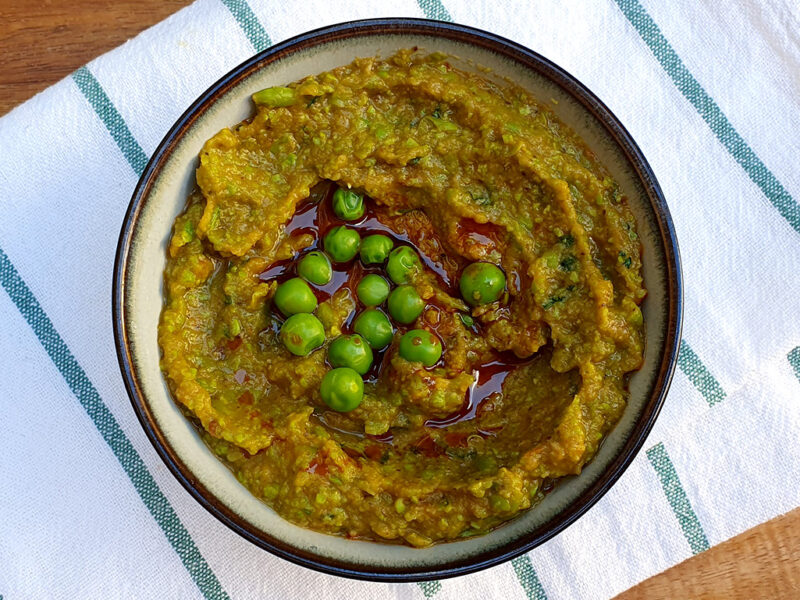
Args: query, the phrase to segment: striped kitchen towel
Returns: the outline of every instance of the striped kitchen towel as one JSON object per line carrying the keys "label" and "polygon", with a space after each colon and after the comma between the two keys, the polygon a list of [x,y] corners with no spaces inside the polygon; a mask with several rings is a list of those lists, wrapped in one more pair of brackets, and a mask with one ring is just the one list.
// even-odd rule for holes
{"label": "striped kitchen towel", "polygon": [[[0,440],[0,598],[27,598],[365,598],[508,599],[607,598],[742,531],[800,505],[800,168],[800,5],[794,0],[740,3],[591,0],[568,2],[349,1],[201,0],[83,68],[0,119]],[[644,449],[614,488],[576,524],[544,545],[511,562],[472,576],[421,584],[371,584],[322,575],[280,560],[248,543],[210,516],[169,474],[144,435],[132,411],[118,370],[110,322],[111,274],[120,224],[135,184],[149,156],[178,115],[214,80],[255,52],[298,33],[335,22],[386,15],[428,17],[474,25],[511,38],[555,61],[591,88],[625,124],[648,157],[670,204],[681,246],[685,278],[684,342],[674,383],[661,416]]]}

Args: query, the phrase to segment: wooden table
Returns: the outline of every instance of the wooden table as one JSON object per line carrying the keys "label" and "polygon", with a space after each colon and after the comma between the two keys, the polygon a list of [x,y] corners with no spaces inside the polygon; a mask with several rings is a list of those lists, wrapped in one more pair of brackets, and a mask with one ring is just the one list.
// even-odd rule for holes
{"label": "wooden table", "polygon": [[0,116],[17,105],[101,54],[117,46],[146,28],[162,20],[192,2],[185,0],[0,0]]}
{"label": "wooden table", "polygon": [[[184,0],[76,0],[69,2],[54,0],[0,0],[0,21],[3,31],[0,41],[0,115],[62,78],[98,55],[113,48],[189,3]],[[755,598],[800,598],[800,508],[752,529],[643,582],[618,596],[618,600],[631,600],[645,598],[717,598],[749,600]]]}

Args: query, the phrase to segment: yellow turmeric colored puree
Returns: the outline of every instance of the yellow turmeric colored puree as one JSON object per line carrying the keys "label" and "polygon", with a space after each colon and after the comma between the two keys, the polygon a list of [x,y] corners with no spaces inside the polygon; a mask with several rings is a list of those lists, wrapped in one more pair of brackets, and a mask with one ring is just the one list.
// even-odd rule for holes
{"label": "yellow turmeric colored puree", "polygon": [[[579,473],[626,407],[626,374],[641,367],[643,348],[641,253],[634,220],[616,184],[587,147],[546,108],[520,88],[458,71],[441,55],[424,55],[408,50],[387,59],[368,58],[288,85],[276,100],[257,106],[253,118],[213,136],[201,150],[196,189],[174,226],[165,275],[166,299],[159,326],[163,370],[173,395],[191,417],[214,452],[229,465],[243,485],[289,521],[329,534],[422,546],[482,533],[536,504],[557,478]],[[369,214],[355,229],[386,232],[397,242],[414,246],[426,266],[411,281],[427,306],[415,323],[395,329],[394,340],[365,379],[364,401],[352,412],[335,413],[320,400],[320,381],[328,370],[325,346],[304,357],[291,355],[278,340],[280,321],[271,302],[277,283],[335,222],[328,210],[330,182],[364,192]],[[351,332],[353,316],[359,309],[353,280],[369,270],[355,264],[339,266],[332,285],[316,290],[321,302],[315,313],[326,329],[326,344],[343,332]],[[459,296],[457,281],[464,264],[482,260],[501,266],[509,285],[503,300],[470,309]],[[445,346],[442,360],[431,369],[398,356],[398,337],[410,327],[434,330]]]}

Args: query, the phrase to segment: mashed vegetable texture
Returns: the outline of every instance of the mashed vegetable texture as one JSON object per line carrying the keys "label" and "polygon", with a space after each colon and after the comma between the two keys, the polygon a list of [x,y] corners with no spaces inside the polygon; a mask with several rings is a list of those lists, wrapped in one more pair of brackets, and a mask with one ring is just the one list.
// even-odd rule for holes
{"label": "mashed vegetable texture", "polygon": [[[641,252],[633,218],[617,186],[589,149],[546,108],[523,90],[455,69],[445,56],[407,50],[386,59],[368,58],[288,85],[256,93],[253,118],[216,134],[202,148],[196,188],[174,226],[165,275],[165,303],[158,328],[163,370],[172,393],[213,449],[250,491],[291,522],[326,533],[419,546],[481,534],[536,504],[559,477],[580,473],[626,405],[626,374],[640,368],[643,352]],[[397,290],[384,261],[390,247],[412,249],[421,259],[405,283],[425,305],[409,324],[391,321],[387,348],[375,350],[373,364],[364,375],[363,400],[353,410],[332,410],[319,395],[322,380],[331,368],[326,349],[340,336],[353,334],[355,318],[367,310],[387,313],[386,307],[367,308],[357,293],[358,284],[368,274],[380,274]],[[284,317],[273,304],[278,283],[297,276],[297,262],[314,252],[305,265],[324,270],[324,234],[345,223],[363,239],[380,234],[393,244],[376,237],[348,262],[332,262],[330,281],[310,284],[319,303],[308,304],[325,330],[322,346],[301,357],[288,351],[279,336]],[[483,283],[487,302],[465,301],[458,287],[463,270],[476,261],[497,266],[505,276],[505,288]],[[441,355],[412,348],[409,361],[398,352],[404,332],[433,332],[442,343]],[[356,190],[365,197],[362,208],[341,193],[333,212],[335,189]]]}

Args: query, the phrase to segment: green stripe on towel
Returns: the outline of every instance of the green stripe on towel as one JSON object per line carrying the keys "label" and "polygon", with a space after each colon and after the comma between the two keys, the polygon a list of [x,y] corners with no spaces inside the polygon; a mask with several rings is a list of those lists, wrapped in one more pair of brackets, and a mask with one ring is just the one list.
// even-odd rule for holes
{"label": "green stripe on towel", "polygon": [[4,251],[0,247],[0,282],[91,419],[131,480],[142,501],[158,524],[206,599],[228,599],[227,594],[199,551],[170,504],[159,488],[139,455],[83,370],[29,288],[22,279]]}
{"label": "green stripe on towel", "polygon": [[682,340],[678,358],[678,365],[692,383],[701,393],[710,407],[725,399],[726,394],[717,380],[705,366],[696,354],[685,340]]}
{"label": "green stripe on towel", "polygon": [[800,382],[800,345],[792,350],[788,353],[787,358],[794,371],[794,374]]}
{"label": "green stripe on towel", "polygon": [[120,114],[98,82],[85,65],[73,73],[72,77],[78,87],[101,120],[133,169],[138,176],[142,174],[148,161],[148,157],[134,137]]}
{"label": "green stripe on towel", "polygon": [[693,553],[696,554],[709,548],[709,542],[682,486],[674,466],[667,453],[664,444],[660,442],[646,452],[648,459],[659,477],[663,490],[676,518]]}
{"label": "green stripe on towel", "polygon": [[442,584],[438,581],[428,581],[424,582],[419,582],[418,584],[422,591],[425,598],[430,598],[437,594],[441,590]]}
{"label": "green stripe on towel", "polygon": [[440,0],[418,0],[418,4],[427,18],[430,19],[445,21],[453,21],[451,16]]}
{"label": "green stripe on towel", "polygon": [[547,600],[547,596],[535,571],[528,555],[524,554],[512,560],[511,563],[516,575],[526,594],[527,600]]}
{"label": "green stripe on towel", "polygon": [[265,29],[258,19],[246,0],[221,0],[231,13],[256,51],[261,52],[272,45],[271,40]]}
{"label": "green stripe on towel", "polygon": [[800,232],[800,206],[739,134],[716,103],[689,71],[652,18],[637,0],[616,0],[617,5],[639,34],[682,94],[694,107],[718,139],[780,214],[785,218],[795,231]]}

